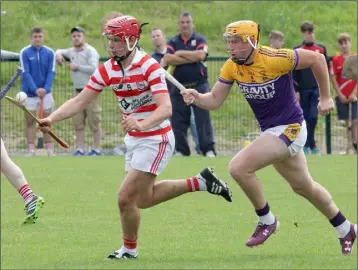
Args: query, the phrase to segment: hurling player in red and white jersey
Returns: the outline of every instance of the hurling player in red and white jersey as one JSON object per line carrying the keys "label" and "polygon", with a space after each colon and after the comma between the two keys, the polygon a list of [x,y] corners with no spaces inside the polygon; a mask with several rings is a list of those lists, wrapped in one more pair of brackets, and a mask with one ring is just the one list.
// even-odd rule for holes
{"label": "hurling player in red and white jersey", "polygon": [[[330,71],[331,75],[331,79],[336,93],[336,101],[338,120],[344,120],[347,122],[348,132],[351,132],[352,136],[352,142],[355,149],[357,152],[358,132],[358,120],[357,113],[358,115],[357,98],[357,81],[356,81],[345,76],[343,72],[343,68],[345,60],[348,56],[353,55],[351,51],[351,39],[350,35],[346,33],[343,33],[338,36],[337,41],[339,47],[341,51],[341,54],[333,57],[331,61]],[[351,112],[352,120],[351,127],[348,127],[349,115],[349,107],[351,107]]]}
{"label": "hurling player in red and white jersey", "polygon": [[175,140],[169,119],[172,113],[172,108],[164,74],[159,64],[149,55],[138,50],[137,45],[141,31],[141,25],[134,17],[125,15],[108,21],[103,33],[111,59],[104,63],[94,72],[85,88],[80,94],[66,102],[46,119],[41,120],[42,124],[41,130],[47,132],[49,126],[77,114],[102,92],[105,86],[111,87],[121,109],[122,116],[121,127],[127,133],[124,140],[127,148],[125,159],[125,167],[126,175],[118,193],[118,204],[123,235],[123,244],[121,248],[107,256],[111,259],[133,259],[138,257],[137,242],[140,220],[140,213],[139,209],[148,208],[186,193],[194,191],[207,191],[212,194],[219,195],[231,202],[231,193],[226,184],[215,176],[210,168],[203,169],[197,176],[188,179],[156,181],[156,177],[167,165],[174,151]]}

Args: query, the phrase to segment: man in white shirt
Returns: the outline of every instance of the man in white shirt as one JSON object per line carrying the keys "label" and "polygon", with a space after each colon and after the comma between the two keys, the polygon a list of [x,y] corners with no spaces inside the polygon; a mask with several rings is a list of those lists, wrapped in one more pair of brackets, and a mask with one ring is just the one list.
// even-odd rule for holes
{"label": "man in white shirt", "polygon": [[[89,81],[90,77],[99,65],[99,55],[96,49],[85,42],[85,30],[81,27],[78,26],[71,29],[71,35],[73,47],[68,49],[60,49],[56,51],[56,62],[60,65],[62,65],[66,57],[70,62],[68,66],[72,73],[72,78],[75,91],[74,96],[78,95]],[[97,156],[101,155],[100,145],[101,133],[101,129],[100,125],[101,121],[101,114],[100,99],[98,97],[92,102],[82,111],[74,116],[73,119],[74,126],[76,133],[76,150],[74,154],[76,156],[83,156],[85,153],[84,132],[86,117],[93,135],[93,145],[91,150],[88,155],[93,156]]]}

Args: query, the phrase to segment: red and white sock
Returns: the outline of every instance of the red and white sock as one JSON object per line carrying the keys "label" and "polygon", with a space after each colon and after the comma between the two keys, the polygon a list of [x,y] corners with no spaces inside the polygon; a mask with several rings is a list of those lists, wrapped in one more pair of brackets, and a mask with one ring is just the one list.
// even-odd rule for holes
{"label": "red and white sock", "polygon": [[188,187],[188,191],[190,192],[201,191],[206,191],[207,189],[206,183],[205,180],[197,177],[194,177],[186,179]]}
{"label": "red and white sock", "polygon": [[123,237],[123,247],[127,250],[132,252],[136,252],[137,242],[137,238],[133,239],[130,239]]}
{"label": "red and white sock", "polygon": [[33,193],[33,192],[28,184],[24,184],[18,191],[21,196],[23,197],[25,204],[28,204],[32,199],[34,194]]}

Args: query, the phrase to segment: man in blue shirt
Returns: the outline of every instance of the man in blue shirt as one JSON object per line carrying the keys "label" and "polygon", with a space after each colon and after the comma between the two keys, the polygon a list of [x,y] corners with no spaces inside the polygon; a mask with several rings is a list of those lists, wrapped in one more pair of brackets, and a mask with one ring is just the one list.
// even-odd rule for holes
{"label": "man in blue shirt", "polygon": [[[23,73],[22,74],[22,80],[21,91],[26,93],[28,97],[26,101],[26,108],[35,114],[40,105],[40,99],[43,99],[43,117],[47,117],[52,112],[54,105],[54,101],[51,90],[55,75],[55,55],[52,49],[44,45],[44,29],[37,27],[33,27],[30,32],[31,44],[20,51],[20,62]],[[36,132],[35,121],[25,113],[26,123],[26,135],[30,156],[35,155],[35,134]],[[52,139],[48,134],[44,134],[45,147],[49,156],[53,155],[53,146]]]}
{"label": "man in blue shirt", "polygon": [[[179,17],[179,34],[168,41],[167,46],[167,52],[163,58],[166,64],[175,66],[175,70],[173,76],[182,84],[187,88],[195,88],[201,93],[205,93],[210,92],[209,85],[207,78],[207,69],[205,61],[208,54],[208,47],[206,39],[193,31],[194,26],[191,14],[187,12],[182,12]],[[173,110],[172,121],[173,130],[175,135],[176,143],[176,151],[183,155],[190,156],[190,150],[187,139],[187,130],[190,124],[191,108],[192,106],[194,114],[201,153],[205,156],[214,158],[216,154],[214,144],[213,130],[210,118],[209,112],[194,105],[188,106],[184,103],[179,90],[175,86],[171,85],[170,93]]]}

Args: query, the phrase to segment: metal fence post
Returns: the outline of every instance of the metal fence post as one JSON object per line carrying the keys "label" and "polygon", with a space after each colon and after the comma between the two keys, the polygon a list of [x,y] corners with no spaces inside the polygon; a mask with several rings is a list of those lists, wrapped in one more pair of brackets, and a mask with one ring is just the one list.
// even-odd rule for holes
{"label": "metal fence post", "polygon": [[326,144],[327,154],[331,154],[332,153],[331,138],[331,115],[330,113],[325,116],[326,125],[325,123]]}

